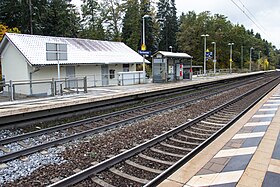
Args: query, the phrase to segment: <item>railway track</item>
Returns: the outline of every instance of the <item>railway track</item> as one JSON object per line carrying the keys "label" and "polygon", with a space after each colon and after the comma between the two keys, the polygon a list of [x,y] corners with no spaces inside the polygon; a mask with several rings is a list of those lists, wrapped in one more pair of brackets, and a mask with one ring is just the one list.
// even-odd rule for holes
{"label": "railway track", "polygon": [[248,80],[240,84],[240,82],[236,82],[226,85],[228,86],[222,85],[216,87],[177,97],[156,102],[142,106],[132,108],[95,117],[75,122],[60,125],[40,130],[11,137],[0,139],[0,145],[6,147],[11,147],[15,146],[20,148],[12,152],[7,149],[0,156],[0,162],[5,162],[40,151],[44,149],[77,139],[103,132],[132,122],[167,110],[189,104],[208,97],[230,90],[235,89],[238,87],[246,85],[255,84],[259,81],[264,82],[263,78],[252,79]]}
{"label": "railway track", "polygon": [[222,133],[239,118],[270,91],[279,84],[280,80],[276,78],[255,88],[228,102],[200,116],[169,131],[135,147],[95,165],[50,185],[51,187],[58,186],[67,186],[77,184],[84,186],[122,186],[126,185],[135,186],[154,186],[158,184],[175,170],[190,159]]}

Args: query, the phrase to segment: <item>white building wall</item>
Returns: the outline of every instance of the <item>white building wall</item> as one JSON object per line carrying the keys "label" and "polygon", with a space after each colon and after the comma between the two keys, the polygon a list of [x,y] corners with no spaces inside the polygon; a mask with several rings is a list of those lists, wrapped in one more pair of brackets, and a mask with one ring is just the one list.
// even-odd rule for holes
{"label": "white building wall", "polygon": [[[11,80],[14,82],[25,80],[29,80],[28,70],[29,66],[22,54],[12,45],[8,43],[4,51],[1,56],[2,71],[3,77],[4,77],[6,82],[10,81]],[[16,86],[15,89],[17,93],[21,93],[26,94],[29,92],[29,88],[26,86]],[[7,86],[6,88],[5,86],[4,91],[8,91],[8,90]]]}
{"label": "white building wall", "polygon": [[101,79],[101,66],[99,65],[79,65],[75,67],[76,77],[77,77],[81,78],[87,76],[87,86],[89,87],[100,86],[102,82]]}

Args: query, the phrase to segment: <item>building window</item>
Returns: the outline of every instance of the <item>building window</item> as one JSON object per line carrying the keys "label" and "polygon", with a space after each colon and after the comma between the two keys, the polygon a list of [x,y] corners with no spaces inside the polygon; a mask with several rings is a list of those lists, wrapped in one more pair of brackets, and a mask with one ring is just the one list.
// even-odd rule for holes
{"label": "building window", "polygon": [[129,64],[123,64],[123,72],[129,72]]}
{"label": "building window", "polygon": [[111,70],[109,71],[110,73],[110,79],[116,78],[115,77],[115,70]]}

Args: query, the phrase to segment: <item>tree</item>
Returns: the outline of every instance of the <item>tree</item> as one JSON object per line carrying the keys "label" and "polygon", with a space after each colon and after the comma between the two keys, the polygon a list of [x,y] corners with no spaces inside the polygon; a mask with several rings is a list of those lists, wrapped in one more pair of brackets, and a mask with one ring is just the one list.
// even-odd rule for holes
{"label": "tree", "polygon": [[20,33],[19,29],[15,27],[13,28],[7,28],[9,27],[5,25],[0,23],[0,43],[2,39],[5,34],[5,33],[9,32],[10,33]]}
{"label": "tree", "polygon": [[94,0],[84,0],[82,6],[82,17],[83,15],[82,23],[83,27],[81,32],[80,33],[80,37],[84,38],[93,39],[101,39],[101,40],[105,39],[105,32],[103,26],[103,20],[100,16],[101,12],[101,9],[99,4],[98,1]]}
{"label": "tree", "polygon": [[123,8],[123,4],[118,0],[103,0],[101,4],[101,9],[102,11],[101,16],[104,20],[104,22],[106,29],[106,38],[109,40],[117,41],[121,41],[121,30],[123,14],[124,14]]}
{"label": "tree", "polygon": [[162,22],[161,26],[160,35],[159,50],[164,50],[168,51],[169,50],[169,46],[173,46],[171,47],[174,48],[174,51],[177,51],[177,46],[176,35],[178,31],[178,22],[176,14],[177,14],[177,10],[175,4],[175,0],[171,0],[171,2],[168,1],[170,0],[159,0],[158,5],[158,9],[157,16]]}
{"label": "tree", "polygon": [[46,15],[43,19],[44,23],[42,31],[43,35],[59,36],[72,37],[77,37],[78,31],[80,27],[79,22],[80,18],[78,13],[76,10],[74,5],[70,3],[72,1],[62,0],[50,0],[46,8]]}
{"label": "tree", "polygon": [[128,0],[125,5],[125,15],[123,20],[122,35],[122,41],[125,43],[134,50],[136,51],[139,49],[141,36],[141,27],[140,20],[141,22],[140,6],[138,2],[138,0]]}

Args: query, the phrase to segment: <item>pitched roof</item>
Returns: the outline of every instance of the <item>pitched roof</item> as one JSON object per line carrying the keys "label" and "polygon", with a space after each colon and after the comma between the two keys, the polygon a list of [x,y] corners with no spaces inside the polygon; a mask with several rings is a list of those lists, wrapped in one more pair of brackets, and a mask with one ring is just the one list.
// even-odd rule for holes
{"label": "pitched roof", "polygon": [[0,53],[2,52],[8,42],[6,41],[10,41],[22,54],[31,65],[46,65],[57,64],[57,61],[47,61],[46,56],[46,43],[67,44],[67,55],[68,57],[66,61],[60,61],[60,64],[106,64],[129,63],[143,63],[143,57],[123,43],[119,42],[104,41],[84,39],[75,38],[57,37],[24,34],[6,33],[0,45]]}
{"label": "pitched roof", "polygon": [[186,53],[177,53],[165,51],[158,51],[154,56],[158,54],[161,54],[166,57],[177,58],[192,58],[192,56],[191,56]]}

